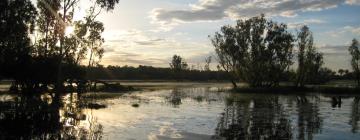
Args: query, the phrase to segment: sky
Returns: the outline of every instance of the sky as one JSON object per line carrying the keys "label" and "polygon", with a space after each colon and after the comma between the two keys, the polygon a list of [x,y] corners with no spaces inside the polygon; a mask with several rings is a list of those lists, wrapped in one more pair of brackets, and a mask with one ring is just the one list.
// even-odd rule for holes
{"label": "sky", "polygon": [[[212,45],[209,38],[224,25],[233,25],[237,19],[244,19],[265,13],[266,18],[279,22],[288,24],[289,30],[295,33],[298,28],[302,25],[308,25],[312,31],[314,35],[315,44],[319,51],[324,53],[325,66],[335,70],[340,69],[350,69],[350,58],[347,49],[352,39],[355,38],[360,39],[360,0],[120,0],[120,2],[112,12],[103,12],[97,19],[103,22],[105,26],[104,36],[105,40],[104,46],[105,50],[104,56],[101,62],[102,65],[118,65],[122,66],[127,65],[133,66],[144,65],[149,65],[159,67],[168,67],[172,56],[176,54],[180,55],[188,62],[190,66],[193,65],[197,68],[203,65],[205,57],[210,56],[216,56]],[[216,68],[216,63],[212,63],[212,68]]]}

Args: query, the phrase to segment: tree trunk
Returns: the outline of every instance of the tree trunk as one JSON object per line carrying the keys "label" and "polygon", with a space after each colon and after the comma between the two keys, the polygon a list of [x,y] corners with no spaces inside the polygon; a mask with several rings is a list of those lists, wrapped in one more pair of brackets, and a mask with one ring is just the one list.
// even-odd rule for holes
{"label": "tree trunk", "polygon": [[233,86],[233,88],[237,88],[237,84],[236,84],[235,80],[231,80],[231,82]]}

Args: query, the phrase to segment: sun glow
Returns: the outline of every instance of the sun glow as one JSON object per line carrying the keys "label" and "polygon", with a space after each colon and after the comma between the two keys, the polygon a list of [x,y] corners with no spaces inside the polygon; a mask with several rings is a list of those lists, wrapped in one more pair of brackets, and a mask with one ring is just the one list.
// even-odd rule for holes
{"label": "sun glow", "polygon": [[67,26],[65,30],[65,35],[68,36],[74,33],[74,27],[72,26]]}

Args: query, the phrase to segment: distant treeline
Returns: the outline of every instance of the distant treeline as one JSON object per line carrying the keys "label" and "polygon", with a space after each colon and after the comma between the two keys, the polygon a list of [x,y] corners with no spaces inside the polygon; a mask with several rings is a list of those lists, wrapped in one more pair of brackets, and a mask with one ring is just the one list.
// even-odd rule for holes
{"label": "distant treeline", "polygon": [[[148,66],[139,65],[138,67],[128,66],[112,66],[110,65],[106,67],[100,65],[96,67],[82,67],[83,71],[86,71],[86,79],[101,80],[167,80],[200,81],[228,81],[230,78],[229,72],[221,71],[199,70],[195,69],[186,69],[178,71],[174,71],[174,69],[170,68],[162,68],[158,67]],[[328,82],[332,80],[354,80],[354,73],[347,70],[332,71],[331,69],[326,68],[322,68],[318,74],[318,75],[309,78],[309,84],[320,84]],[[290,82],[296,79],[296,71],[288,71],[282,76],[280,81],[285,82]],[[237,82],[245,82],[240,80]]]}
{"label": "distant treeline", "polygon": [[184,70],[176,71],[170,68],[161,68],[149,66],[143,66],[141,65],[137,67],[125,66],[122,67],[118,66],[109,66],[105,67],[101,66],[88,68],[84,67],[87,71],[87,79],[91,79],[112,80],[181,80],[202,81],[220,81],[229,80],[229,74],[223,71],[208,71],[192,70],[188,69]]}

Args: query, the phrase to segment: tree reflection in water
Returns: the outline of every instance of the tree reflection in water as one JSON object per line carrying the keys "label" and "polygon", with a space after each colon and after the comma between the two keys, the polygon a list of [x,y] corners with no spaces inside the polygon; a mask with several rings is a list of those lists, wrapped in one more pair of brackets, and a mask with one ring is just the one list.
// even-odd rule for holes
{"label": "tree reflection in water", "polygon": [[84,114],[84,108],[81,109],[78,94],[67,94],[61,98],[48,95],[26,96],[22,95],[16,96],[8,100],[0,101],[0,139],[100,139],[102,135],[102,126],[98,124],[95,119],[91,117],[91,114],[87,115]]}
{"label": "tree reflection in water", "polygon": [[352,105],[350,120],[350,122],[349,122],[352,127],[351,131],[354,133],[357,133],[359,129],[359,127],[358,123],[360,119],[360,110],[359,105],[360,97],[355,97],[353,102]]}
{"label": "tree reflection in water", "polygon": [[297,104],[297,124],[292,124],[291,122],[296,120],[289,116],[289,109],[285,109],[285,104],[278,101],[280,97],[276,95],[272,96],[232,95],[226,99],[225,112],[221,115],[216,131],[216,135],[228,139],[294,139],[292,138],[301,139],[312,139],[313,135],[320,132],[322,124],[322,119],[319,112],[318,101],[317,99],[309,101],[306,97],[299,97],[296,99],[290,97],[286,100]]}
{"label": "tree reflection in water", "polygon": [[225,111],[222,115],[216,130],[218,136],[224,137],[227,139],[290,139],[292,136],[291,126],[290,121],[287,117],[278,101],[278,97],[276,96],[265,98],[253,98],[251,99],[245,96],[244,97],[236,96],[231,96],[226,100],[226,104]]}
{"label": "tree reflection in water", "polygon": [[320,116],[318,102],[319,104],[319,98],[316,96],[304,97],[306,96],[299,96],[300,100],[297,100],[297,104],[298,120],[297,119],[298,134],[297,138],[300,139],[313,139],[313,134],[319,133],[321,130],[322,123],[323,119]]}
{"label": "tree reflection in water", "polygon": [[173,89],[169,95],[170,96],[167,96],[165,97],[166,101],[172,105],[174,107],[179,107],[180,104],[181,106],[182,102],[182,97],[183,99],[182,95],[183,96],[181,91],[179,89],[175,88],[176,89]]}

